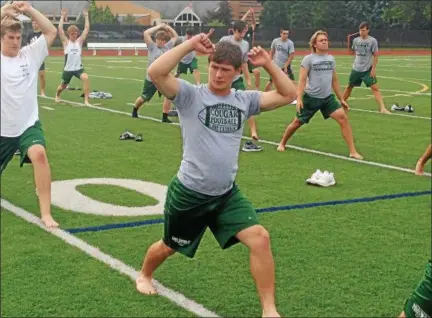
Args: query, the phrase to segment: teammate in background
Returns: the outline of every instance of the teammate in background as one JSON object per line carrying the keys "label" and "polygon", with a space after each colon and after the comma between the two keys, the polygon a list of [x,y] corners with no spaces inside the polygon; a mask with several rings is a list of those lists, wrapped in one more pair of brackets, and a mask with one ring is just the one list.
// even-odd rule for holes
{"label": "teammate in background", "polygon": [[[354,146],[352,131],[346,112],[349,108],[347,102],[343,99],[338,78],[336,72],[336,65],[334,57],[328,54],[328,34],[320,30],[313,34],[310,40],[310,46],[313,52],[312,54],[305,56],[301,64],[297,100],[297,111],[296,118],[291,122],[287,128],[277,149],[279,151],[285,151],[286,144],[290,137],[304,124],[308,123],[317,111],[321,111],[322,115],[326,119],[330,117],[337,121],[341,128],[342,134],[349,149],[349,157],[357,159],[363,159]],[[332,88],[343,107],[339,104],[332,93]]]}
{"label": "teammate in background", "polygon": [[90,29],[90,25],[87,8],[82,11],[85,18],[85,25],[82,33],[78,38],[79,31],[78,27],[74,25],[70,25],[67,30],[67,36],[65,35],[63,26],[67,13],[66,9],[62,9],[58,29],[59,36],[63,46],[65,57],[65,61],[64,70],[62,76],[62,82],[58,87],[56,92],[55,101],[60,102],[60,95],[62,92],[68,86],[73,76],[83,81],[84,101],[85,105],[90,105],[89,101],[90,85],[88,74],[84,72],[81,58],[82,52],[82,46],[86,39]]}
{"label": "teammate in background", "polygon": [[386,108],[377,83],[376,68],[378,61],[378,44],[377,40],[369,35],[369,24],[366,22],[362,22],[359,27],[360,37],[355,38],[352,43],[352,49],[355,55],[352,70],[349,77],[349,82],[343,94],[343,98],[346,102],[350,96],[352,91],[355,86],[360,87],[363,81],[367,87],[370,87],[378,105],[381,113],[390,113]]}
{"label": "teammate in background", "polygon": [[[254,40],[255,34],[257,27],[256,23],[256,19],[253,8],[249,8],[249,9],[241,19],[244,23],[250,14],[252,17],[252,24],[247,26],[247,30],[245,34],[244,38],[248,43],[250,48],[254,47]],[[261,90],[260,87],[260,68],[256,67],[248,60],[247,65],[248,63],[248,67],[249,73],[254,74],[255,82],[255,89],[257,90]]]}
{"label": "teammate in background", "polygon": [[[38,73],[41,66],[49,53],[49,49],[57,35],[57,30],[49,20],[27,2],[21,1],[6,3],[1,9],[1,125],[0,148],[0,175],[13,157],[16,150],[21,149],[20,167],[25,163],[32,163],[35,183],[38,194],[39,204],[42,222],[48,227],[57,227],[58,223],[51,216],[51,173],[45,147],[45,139],[38,113],[37,87]],[[29,45],[21,48],[23,25],[15,17],[19,14],[25,14],[37,23],[42,33],[40,37]]]}
{"label": "teammate in background", "polygon": [[[295,81],[295,79],[291,66],[295,51],[294,44],[289,38],[289,29],[280,29],[280,37],[273,40],[271,46],[271,56],[274,63],[283,70],[292,81]],[[269,91],[272,87],[272,80],[271,77],[265,87],[264,91]],[[296,104],[295,100],[292,104]]]}
{"label": "teammate in background", "polygon": [[[219,42],[215,47],[205,34],[199,34],[164,54],[149,67],[149,75],[158,89],[178,107],[183,139],[183,158],[178,174],[174,177],[169,186],[164,210],[164,237],[148,248],[140,274],[136,281],[136,289],[143,294],[153,294],[157,292],[152,283],[153,273],[167,258],[177,252],[193,258],[207,227],[211,229],[222,248],[226,249],[239,242],[248,247],[250,252],[250,270],[255,281],[262,305],[262,315],[266,317],[279,317],[275,304],[275,271],[269,235],[266,229],[258,223],[256,211],[234,182],[238,167],[238,158],[244,124],[248,117],[283,106],[295,99],[295,87],[273,63],[265,50],[259,47],[251,49],[249,56],[254,65],[262,67],[274,78],[276,90],[270,92],[231,90],[232,83],[244,61],[243,54],[238,45],[225,41]],[[184,80],[177,79],[170,73],[182,58],[193,50],[209,54],[208,84],[196,86]]]}
{"label": "teammate in background", "polygon": [[[197,52],[193,51],[188,54],[179,62],[175,76],[177,78],[179,78],[181,74],[187,74],[188,69],[192,75],[193,74],[196,84],[196,85],[200,85],[200,73],[198,67],[198,61],[196,57],[196,53]],[[182,36],[178,37],[177,43],[180,44],[187,40],[191,39],[193,37],[194,33],[192,29],[186,29],[186,36]],[[177,116],[177,110],[174,108],[168,112],[170,116]],[[215,30],[212,28],[207,35],[210,39]],[[171,108],[171,101],[165,98],[170,108]]]}
{"label": "teammate in background", "polygon": [[416,165],[415,174],[418,175],[422,175],[424,172],[424,167],[428,160],[430,160],[432,157],[432,144],[430,144],[426,149],[425,153],[421,156]]}
{"label": "teammate in background", "polygon": [[[40,88],[40,95],[44,97],[46,97],[45,92],[46,83],[45,70],[45,62],[43,62],[39,70],[38,76]],[[32,25],[33,31],[29,36],[27,43],[27,45],[29,45],[37,40],[42,34],[42,33],[39,26],[36,21],[32,21]]]}
{"label": "teammate in background", "polygon": [[[177,40],[178,35],[175,30],[165,23],[162,23],[144,31],[144,40],[148,49],[148,69],[152,63],[164,53],[173,48]],[[139,108],[145,103],[151,100],[157,90],[156,86],[152,82],[147,72],[146,77],[145,77],[142,95],[136,99],[135,104],[132,110],[132,117],[137,118]],[[170,108],[170,102],[165,97],[163,104],[163,109],[162,122],[170,123],[172,122],[168,119],[168,115]],[[151,36],[155,31],[155,42],[153,41]]]}
{"label": "teammate in background", "polygon": [[[244,84],[243,79],[240,73],[241,71],[246,80],[248,88],[251,89],[252,87],[247,63],[248,59],[249,46],[248,42],[243,39],[245,35],[247,30],[247,24],[243,21],[235,21],[233,26],[233,30],[234,34],[232,35],[222,37],[219,42],[227,41],[231,43],[235,44],[239,46],[242,52],[242,61],[241,70],[239,74],[236,75],[232,83],[232,87],[236,90],[245,90],[246,88]],[[264,148],[255,143],[259,140],[257,130],[255,118],[253,116],[248,119],[248,124],[249,124],[252,140],[253,141],[247,141],[241,149],[246,152],[251,152],[262,151]]]}

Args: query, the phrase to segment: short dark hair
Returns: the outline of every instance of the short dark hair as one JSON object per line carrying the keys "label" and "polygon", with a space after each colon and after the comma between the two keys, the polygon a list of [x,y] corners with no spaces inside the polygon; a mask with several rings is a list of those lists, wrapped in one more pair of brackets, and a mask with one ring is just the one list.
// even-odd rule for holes
{"label": "short dark hair", "polygon": [[365,29],[369,30],[370,28],[370,26],[368,22],[363,22],[359,25],[359,29],[367,28]]}
{"label": "short dark hair", "polygon": [[247,26],[246,22],[240,20],[233,22],[233,29],[234,33],[236,31],[243,32],[243,31]]}
{"label": "short dark hair", "polygon": [[280,28],[280,33],[281,33],[286,30],[287,31],[289,32],[289,28]]}
{"label": "short dark hair", "polygon": [[194,36],[194,31],[192,29],[188,28],[187,30],[186,28],[186,35],[192,36],[193,34]]}
{"label": "short dark hair", "polygon": [[239,46],[233,43],[227,41],[218,42],[215,46],[215,51],[209,55],[208,60],[209,64],[212,61],[219,64],[226,63],[233,66],[236,70],[240,68],[242,64],[242,52]]}

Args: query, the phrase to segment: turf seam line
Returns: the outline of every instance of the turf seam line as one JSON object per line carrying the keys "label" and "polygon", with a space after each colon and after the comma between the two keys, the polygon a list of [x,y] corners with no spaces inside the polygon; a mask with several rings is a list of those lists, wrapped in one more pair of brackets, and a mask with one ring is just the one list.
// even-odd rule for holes
{"label": "turf seam line", "polygon": [[[256,213],[270,213],[274,212],[304,209],[316,207],[329,206],[370,202],[408,197],[413,197],[425,195],[432,195],[432,190],[427,191],[411,192],[377,196],[371,197],[366,197],[342,200],[336,200],[320,202],[308,203],[292,205],[278,206],[256,209]],[[96,232],[115,229],[128,228],[157,224],[161,224],[165,221],[162,219],[150,219],[148,220],[123,223],[105,224],[105,225],[66,229],[64,230],[70,233]]]}
{"label": "turf seam line", "polygon": [[[403,172],[407,172],[413,174],[415,173],[415,170],[376,162],[364,160],[360,160],[340,155],[325,152],[312,149],[295,146],[288,144],[285,147],[297,150],[321,155],[334,158],[341,159],[358,163],[363,164],[384,168],[395,170]],[[126,112],[93,105],[88,106],[82,103],[66,100],[61,99],[60,101],[74,105],[86,107],[124,115],[131,116],[131,114]],[[161,120],[153,117],[138,115],[139,118],[153,121],[161,123]],[[275,142],[265,140],[261,140],[258,142],[262,143],[278,146],[279,144]],[[54,100],[54,98],[46,96],[45,97],[38,95],[39,97]],[[242,139],[251,140],[251,137],[242,136]],[[432,177],[432,174],[425,172],[424,176]],[[172,123],[168,125],[173,125],[180,126],[178,123]],[[167,125],[166,122],[162,124]]]}
{"label": "turf seam line", "polygon": [[[108,254],[104,253],[96,247],[91,245],[62,229],[49,229],[44,226],[38,217],[31,213],[22,209],[3,199],[1,199],[1,207],[26,221],[35,225],[61,239],[70,245],[76,247],[88,255],[98,260],[135,281],[138,276],[138,271],[126,264]],[[156,280],[153,280],[155,286],[158,292],[158,294],[173,302],[184,309],[201,317],[219,317],[217,314],[207,309],[202,305],[186,297],[182,294],[166,287]],[[131,289],[136,287],[131,284]]]}

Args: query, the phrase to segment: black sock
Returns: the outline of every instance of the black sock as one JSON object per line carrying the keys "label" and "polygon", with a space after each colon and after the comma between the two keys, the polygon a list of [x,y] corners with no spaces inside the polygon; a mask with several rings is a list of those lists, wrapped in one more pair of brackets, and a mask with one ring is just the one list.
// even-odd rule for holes
{"label": "black sock", "polygon": [[168,113],[163,113],[163,118],[162,116],[163,120],[168,119]]}

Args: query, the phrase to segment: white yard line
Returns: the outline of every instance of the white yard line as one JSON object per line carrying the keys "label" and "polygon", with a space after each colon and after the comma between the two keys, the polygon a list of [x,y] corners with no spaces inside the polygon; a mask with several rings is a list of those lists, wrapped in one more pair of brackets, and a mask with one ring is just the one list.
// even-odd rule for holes
{"label": "white yard line", "polygon": [[[325,152],[291,145],[287,145],[287,148],[289,148],[305,152],[317,154],[325,156],[344,160],[377,167],[400,171],[402,172],[415,173],[415,170],[396,166],[381,163],[370,161],[353,159],[345,156]],[[83,106],[104,111],[130,116],[132,114],[127,112],[91,105],[92,106],[86,106],[85,104],[72,101],[64,100],[60,101],[74,105]],[[145,119],[157,122],[161,122],[161,120],[153,117],[139,115],[139,118]],[[269,144],[271,145],[278,146],[279,144],[275,142],[264,140],[260,140],[261,143]],[[431,177],[431,173],[426,173],[423,175]],[[250,140],[250,137],[243,136],[242,138],[245,139]],[[50,97],[41,97],[53,100],[55,98]],[[174,125],[179,126],[179,123],[173,123],[169,125]]]}
{"label": "white yard line", "polygon": [[[139,273],[133,268],[108,254],[104,253],[96,247],[91,245],[75,236],[61,229],[49,229],[44,226],[38,217],[31,213],[22,209],[3,199],[1,199],[1,207],[30,223],[35,225],[53,235],[61,239],[68,244],[79,249],[88,255],[96,259],[122,274],[127,276],[135,282],[136,279]],[[164,286],[158,281],[154,280],[154,283],[159,295],[163,296],[182,308],[201,317],[218,317],[217,314],[207,309],[202,305],[192,300],[187,298],[182,294]],[[131,289],[136,287],[132,284],[131,284]]]}

